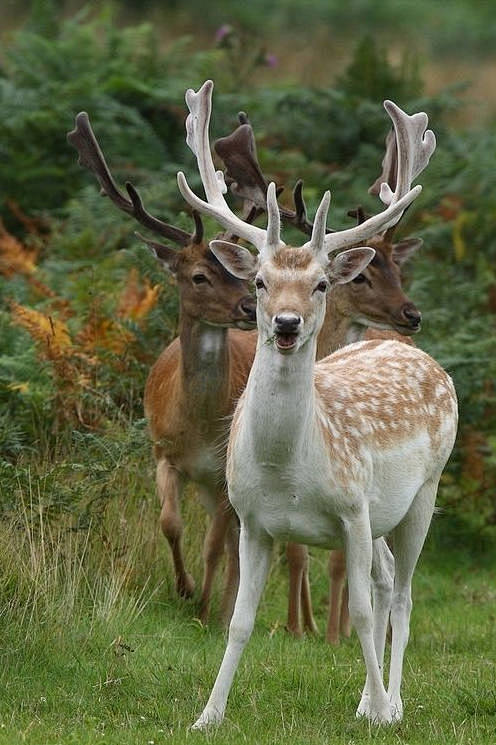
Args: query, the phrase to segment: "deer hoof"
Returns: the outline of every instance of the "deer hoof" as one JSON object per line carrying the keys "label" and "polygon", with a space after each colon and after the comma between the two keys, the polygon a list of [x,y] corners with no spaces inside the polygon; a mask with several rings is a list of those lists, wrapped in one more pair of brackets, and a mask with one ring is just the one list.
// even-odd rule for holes
{"label": "deer hoof", "polygon": [[182,597],[187,598],[191,598],[194,592],[195,587],[195,583],[193,577],[188,573],[186,573],[182,576],[177,578],[176,585],[176,589],[178,594]]}
{"label": "deer hoof", "polygon": [[216,709],[205,709],[201,715],[197,720],[191,727],[191,730],[202,731],[214,725],[219,725],[223,719],[223,715]]}

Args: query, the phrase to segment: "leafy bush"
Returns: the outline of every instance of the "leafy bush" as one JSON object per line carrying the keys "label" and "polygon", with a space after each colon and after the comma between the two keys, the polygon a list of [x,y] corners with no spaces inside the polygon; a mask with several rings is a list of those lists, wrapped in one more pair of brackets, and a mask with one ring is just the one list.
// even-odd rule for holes
{"label": "leafy bush", "polygon": [[[426,109],[438,136],[438,149],[422,179],[426,191],[405,218],[401,233],[425,238],[425,248],[409,269],[410,294],[424,313],[424,331],[417,341],[453,373],[460,399],[461,420],[458,446],[442,485],[441,502],[469,531],[493,533],[496,517],[492,489],[496,476],[496,340],[495,168],[490,155],[496,151],[496,138],[489,132],[448,130],[441,117],[458,104],[450,91],[434,100],[423,98],[417,72],[392,69],[379,46],[370,57],[378,74],[361,80],[359,59],[371,53],[370,43],[361,43],[339,89],[274,86],[235,92],[237,71],[231,69],[233,49],[226,47],[193,53],[185,40],[161,50],[149,25],[116,30],[107,11],[91,21],[82,14],[43,35],[32,30],[17,34],[7,52],[0,82],[0,155],[7,166],[0,171],[0,191],[23,207],[2,207],[8,229],[0,233],[0,339],[0,455],[6,487],[0,503],[8,512],[17,467],[23,480],[34,462],[43,474],[65,462],[92,462],[91,448],[82,447],[80,460],[72,458],[74,437],[90,435],[103,450],[112,448],[142,416],[142,393],[149,366],[177,330],[177,299],[174,285],[134,236],[135,225],[99,195],[91,177],[77,166],[75,153],[64,141],[77,110],[87,109],[117,181],[130,178],[139,184],[149,209],[185,229],[191,225],[175,183],[176,163],[193,175],[193,160],[183,141],[184,91],[218,70],[222,84],[216,92],[212,137],[230,132],[238,109],[247,110],[256,132],[263,170],[280,184],[291,186],[299,176],[306,180],[306,200],[314,209],[324,188],[333,188],[331,223],[337,228],[352,225],[345,212],[361,203],[369,212],[378,209],[377,199],[366,192],[378,173],[389,120],[375,98],[391,88],[407,111]],[[67,492],[57,489],[56,505],[82,515],[84,500],[76,478]],[[93,504],[112,499],[112,483],[105,488]],[[33,223],[33,215],[43,209],[44,223]],[[132,457],[121,464],[131,468]]]}

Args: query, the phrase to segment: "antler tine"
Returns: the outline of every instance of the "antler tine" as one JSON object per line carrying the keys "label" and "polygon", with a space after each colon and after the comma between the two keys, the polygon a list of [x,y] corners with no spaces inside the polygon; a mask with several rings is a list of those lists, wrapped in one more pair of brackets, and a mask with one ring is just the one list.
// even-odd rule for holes
{"label": "antler tine", "polygon": [[392,155],[388,156],[387,148],[385,160],[389,161],[392,172],[384,185],[380,187],[379,195],[382,202],[387,205],[397,201],[407,193],[416,177],[425,169],[436,147],[436,139],[432,130],[427,129],[428,117],[423,111],[409,116],[391,101],[385,100],[384,106],[393,123],[396,146],[396,164]]}
{"label": "antler tine", "polygon": [[132,216],[145,227],[173,241],[179,245],[186,246],[192,239],[187,232],[169,225],[153,216],[147,212],[137,191],[131,183],[126,182],[126,188],[129,195],[129,199],[119,190],[110,172],[91,126],[88,114],[81,111],[76,117],[75,124],[75,129],[67,134],[67,140],[79,153],[79,164],[87,168],[95,175],[101,187],[102,194],[107,195],[116,206],[121,210]]}
{"label": "antler tine", "polygon": [[[285,222],[287,222],[293,225],[302,232],[307,235],[312,235],[313,223],[308,218],[306,205],[303,196],[303,179],[298,179],[293,190],[293,200],[295,207],[295,211],[286,210],[285,208],[280,208],[281,216]],[[331,230],[326,228],[326,232],[332,232]]]}
{"label": "antler tine", "polygon": [[[421,191],[421,186],[410,188],[413,181],[427,165],[436,145],[434,133],[426,129],[428,121],[425,113],[418,113],[410,117],[391,101],[385,101],[384,105],[394,124],[394,136],[387,141],[386,154],[383,160],[383,171],[380,178],[386,178],[393,186],[394,192],[388,182],[382,182],[379,192],[381,201],[386,205],[386,209],[379,214],[369,218],[352,229],[336,232],[326,236],[325,243],[328,251],[340,250],[366,240],[375,235],[392,229],[399,221],[404,212]],[[396,142],[396,165],[393,143]],[[371,189],[376,189],[375,183]]]}
{"label": "antler tine", "polygon": [[349,229],[334,232],[326,235],[324,241],[327,252],[339,250],[359,244],[375,235],[384,231],[397,223],[405,210],[421,192],[422,187],[418,185],[396,202],[391,204],[382,212],[375,216],[371,217],[361,224]]}
{"label": "antler tine", "polygon": [[194,244],[198,244],[202,242],[204,234],[204,228],[202,220],[200,214],[194,209],[192,213],[195,225],[195,230],[191,238],[191,242]]}
{"label": "antler tine", "polygon": [[186,121],[187,143],[197,158],[198,167],[206,195],[207,201],[201,200],[190,188],[182,171],[177,174],[178,185],[182,195],[192,207],[215,218],[227,229],[252,243],[260,253],[267,247],[267,231],[253,225],[248,224],[236,216],[230,209],[223,195],[227,189],[222,172],[216,172],[213,163],[209,143],[209,128],[213,82],[208,79],[197,93],[190,88],[186,93],[186,102],[190,112]]}
{"label": "antler tine", "polygon": [[311,248],[317,256],[321,257],[324,262],[327,258],[327,252],[324,246],[324,240],[326,233],[326,222],[331,199],[331,195],[328,189],[324,194],[316,213],[310,241],[304,245]]}
{"label": "antler tine", "polygon": [[385,182],[393,191],[396,187],[397,175],[397,151],[396,138],[394,128],[388,131],[385,141],[386,148],[384,157],[381,164],[382,169],[381,173],[368,190],[369,193],[378,196],[380,192],[381,186]]}

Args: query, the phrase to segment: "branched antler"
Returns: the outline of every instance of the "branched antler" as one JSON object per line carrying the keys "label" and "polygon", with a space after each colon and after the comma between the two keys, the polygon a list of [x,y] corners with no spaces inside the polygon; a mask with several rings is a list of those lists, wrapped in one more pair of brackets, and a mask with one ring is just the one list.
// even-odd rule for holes
{"label": "branched antler", "polygon": [[97,140],[92,130],[88,114],[85,112],[81,112],[76,116],[75,129],[68,133],[67,138],[68,142],[75,147],[79,154],[79,164],[89,169],[96,177],[101,187],[102,194],[108,196],[115,205],[121,210],[132,216],[145,227],[158,234],[173,241],[180,246],[185,246],[191,242],[200,243],[204,232],[199,214],[194,214],[196,232],[192,236],[187,232],[166,223],[156,218],[147,211],[136,188],[129,181],[125,184],[129,197],[128,199],[118,188],[111,174]]}
{"label": "branched antler", "polygon": [[[267,191],[268,183],[263,174],[258,160],[254,133],[246,112],[239,112],[238,117],[240,124],[231,135],[218,139],[214,144],[214,150],[224,163],[225,167],[225,181],[234,195],[251,202],[257,209],[258,215],[266,210]],[[312,234],[313,223],[309,221],[302,193],[303,183],[301,179],[296,182],[293,192],[295,211],[279,206],[280,217],[287,224],[291,224],[307,235]],[[278,187],[277,196],[283,191],[283,187]]]}
{"label": "branched antler", "polygon": [[[194,194],[187,183],[183,172],[177,174],[179,190],[191,206],[217,219],[227,230],[250,242],[261,252],[269,248],[274,248],[269,242],[275,235],[273,228],[275,222],[274,205],[268,205],[269,224],[266,230],[245,222],[233,213],[225,200],[224,195],[227,189],[222,172],[215,170],[210,150],[209,137],[209,128],[213,82],[208,79],[197,93],[190,88],[186,92],[186,102],[190,112],[186,121],[187,143],[197,159],[198,167],[206,195],[206,202]],[[280,236],[277,241],[277,246],[281,244]]]}
{"label": "branched antler", "polygon": [[[268,226],[266,231],[244,222],[232,213],[224,198],[227,189],[222,172],[215,171],[210,151],[208,130],[211,112],[212,81],[206,81],[197,93],[190,89],[186,93],[186,102],[190,111],[186,124],[188,144],[196,156],[201,177],[205,190],[207,201],[202,200],[191,191],[182,172],[178,173],[178,182],[180,190],[184,197],[193,207],[214,217],[225,227],[241,237],[249,241],[262,253],[282,245],[278,231],[280,217],[276,199],[275,184],[267,189]],[[343,249],[360,243],[397,223],[404,211],[420,192],[422,187],[418,186],[400,196],[394,193],[387,208],[381,213],[370,218],[360,225],[350,229],[327,234],[324,238],[324,248],[327,252]],[[319,216],[318,234],[322,232],[322,221]],[[326,194],[321,204],[328,203],[329,198]],[[308,245],[314,245],[314,232]],[[403,188],[405,179],[399,177]]]}
{"label": "branched antler", "polygon": [[214,150],[224,163],[225,167],[225,181],[234,195],[244,200],[248,200],[260,210],[265,212],[267,189],[268,185],[261,171],[257,155],[254,133],[245,113],[241,111],[238,115],[240,124],[230,135],[218,139],[214,144]]}
{"label": "branched antler", "polygon": [[[427,166],[436,146],[436,139],[432,130],[427,130],[428,116],[423,111],[410,116],[391,101],[385,100],[384,106],[393,123],[393,127],[389,132],[385,141],[386,149],[382,164],[382,172],[369,189],[369,193],[378,195],[384,204],[390,205],[399,200],[410,188],[414,180]],[[388,240],[392,238],[393,233],[400,220],[386,230]]]}
{"label": "branched antler", "polygon": [[386,150],[382,163],[382,172],[369,189],[369,193],[379,195],[384,204],[389,204],[401,198],[410,188],[413,181],[427,166],[436,146],[436,139],[433,131],[427,129],[428,119],[426,114],[422,112],[409,116],[391,101],[385,100],[384,106],[393,123],[393,127],[389,132],[386,138]]}

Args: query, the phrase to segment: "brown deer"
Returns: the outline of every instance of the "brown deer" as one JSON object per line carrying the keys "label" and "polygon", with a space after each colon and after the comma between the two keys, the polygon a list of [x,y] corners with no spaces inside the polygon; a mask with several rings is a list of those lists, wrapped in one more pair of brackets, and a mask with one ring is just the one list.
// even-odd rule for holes
{"label": "brown deer", "polygon": [[[240,520],[240,581],[225,654],[208,702],[193,728],[200,729],[222,721],[234,675],[254,625],[256,611],[269,570],[274,540],[290,540],[327,548],[344,546],[349,581],[350,613],[361,644],[367,675],[357,714],[375,723],[389,723],[402,719],[401,683],[404,653],[409,633],[412,576],[432,518],[439,479],[455,442],[457,423],[457,396],[450,378],[432,358],[415,347],[392,341],[368,341],[352,344],[315,364],[317,337],[326,312],[326,294],[331,283],[346,283],[362,272],[375,254],[371,247],[344,249],[364,240],[368,226],[374,235],[390,227],[419,193],[420,187],[402,192],[433,143],[428,133],[400,167],[395,192],[381,190],[388,207],[378,216],[351,230],[325,234],[330,195],[327,191],[318,208],[310,240],[297,249],[285,245],[280,236],[280,218],[274,183],[267,190],[267,230],[243,223],[228,207],[210,155],[208,131],[213,83],[208,80],[197,93],[188,89],[186,99],[190,112],[187,122],[188,140],[196,156],[207,201],[190,190],[183,173],[178,174],[179,189],[191,206],[216,218],[221,225],[254,245],[259,256],[227,241],[212,241],[211,249],[230,272],[241,278],[254,279],[257,292],[257,350],[246,388],[236,407],[229,438],[226,473],[230,500]],[[391,611],[392,649],[388,691],[384,687],[382,671],[387,620]],[[391,555],[383,536],[393,533],[396,555],[393,575]]]}
{"label": "brown deer", "polygon": [[198,487],[200,499],[210,515],[211,520],[204,546],[204,574],[199,613],[201,621],[207,620],[213,578],[225,545],[227,550],[227,571],[222,613],[227,621],[230,617],[238,582],[238,526],[225,490],[225,448],[230,416],[245,385],[254,355],[256,342],[252,334],[237,329],[252,329],[255,324],[255,304],[245,281],[234,277],[221,265],[204,240],[201,220],[195,212],[196,229],[193,236],[148,214],[133,184],[127,183],[128,199],[116,186],[91,128],[87,114],[83,112],[76,117],[76,129],[67,135],[69,142],[78,150],[81,164],[94,173],[104,193],[120,209],[132,216],[146,227],[178,245],[181,251],[143,238],[164,266],[176,278],[180,301],[179,335],[162,353],[152,368],[146,384],[144,402],[157,465],[156,478],[161,507],[160,525],[172,551],[178,594],[188,597],[192,595],[195,583],[185,567],[181,544],[182,526],[180,507],[181,494],[187,482],[192,480]]}
{"label": "brown deer", "polygon": [[[393,238],[397,223],[366,242],[375,249],[374,257],[366,269],[349,283],[337,284],[327,296],[326,315],[317,342],[317,360],[322,358],[345,345],[366,338],[399,338],[411,343],[409,337],[420,330],[421,315],[417,308],[404,294],[401,284],[401,266],[423,243],[418,239],[407,239],[394,243]],[[235,195],[249,200],[260,213],[265,209],[268,183],[262,173],[257,157],[253,131],[245,112],[239,112],[240,126],[229,136],[218,140],[213,147],[224,162],[226,182]],[[393,121],[394,126],[386,139],[386,151],[383,161],[381,174],[369,191],[377,195],[383,182],[395,191],[399,159],[403,159],[403,172],[409,161],[411,166],[410,181],[402,184],[402,194],[406,193],[412,180],[425,168],[435,147],[435,140],[431,132],[427,135],[428,147],[422,150],[422,160],[417,162],[419,145],[427,125],[427,118],[422,113],[410,118],[391,102],[386,102],[386,109]],[[287,629],[298,637],[304,628],[312,632],[317,631],[313,617],[308,577],[308,552],[305,546],[288,543],[287,554],[290,578]],[[332,550],[329,561],[330,587],[328,620],[326,638],[330,643],[338,644],[340,627],[343,634],[349,636],[351,630],[346,595],[344,553]],[[302,182],[298,181],[293,192],[294,210],[278,207],[283,221],[296,227],[309,236],[313,227],[308,217],[302,193]],[[356,217],[359,225],[367,219],[364,210],[360,207],[348,214]]]}

